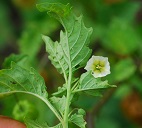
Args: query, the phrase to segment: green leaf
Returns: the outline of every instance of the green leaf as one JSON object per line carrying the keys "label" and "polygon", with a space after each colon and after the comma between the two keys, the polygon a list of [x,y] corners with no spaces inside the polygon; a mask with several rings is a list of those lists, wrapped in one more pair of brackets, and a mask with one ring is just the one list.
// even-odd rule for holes
{"label": "green leaf", "polygon": [[48,94],[46,90],[46,88],[44,80],[32,67],[30,71],[29,71],[19,66],[13,62],[11,65],[11,69],[6,69],[0,70],[0,95],[1,97],[7,95],[15,93],[24,93],[33,95],[37,97],[46,103],[47,106],[51,109],[58,119],[62,122],[62,120],[59,114],[51,104],[48,100],[47,98]]}
{"label": "green leaf", "polygon": [[89,49],[88,45],[90,40],[90,36],[92,33],[92,28],[86,28],[82,20],[82,16],[78,17],[74,16],[74,15],[70,10],[70,9],[69,5],[56,4],[52,4],[46,3],[45,4],[41,4],[37,5],[37,8],[41,11],[49,11],[48,14],[53,17],[59,20],[59,21],[63,26],[65,30],[65,32],[61,31],[60,34],[60,41],[58,42],[53,42],[49,37],[43,36],[43,40],[45,41],[46,45],[46,49],[49,54],[49,58],[52,62],[54,66],[58,69],[60,73],[64,73],[64,75],[68,73],[69,71],[69,69],[73,71],[74,71],[81,67],[85,66],[86,62],[89,58],[91,54],[91,49]]}
{"label": "green leaf", "polygon": [[27,59],[28,57],[27,56],[22,54],[18,55],[14,54],[12,54],[6,58],[3,63],[3,68],[10,68],[11,66],[11,62],[13,61],[19,65],[19,66],[23,67],[27,67],[27,62],[28,64]]}
{"label": "green leaf", "polygon": [[20,53],[28,55],[31,57],[35,57],[39,51],[40,47],[41,49],[42,40],[40,34],[37,30],[33,29],[34,30],[30,29],[27,29],[29,30],[25,30],[22,34],[21,38],[19,39],[19,43]]}
{"label": "green leaf", "polygon": [[96,96],[96,95],[99,96],[102,94],[100,92],[105,89],[108,88],[113,87],[117,87],[114,85],[109,85],[107,80],[103,81],[99,80],[101,79],[94,78],[94,77],[91,73],[91,71],[89,71],[87,72],[82,74],[80,79],[79,82],[80,82],[79,85],[78,89],[77,89],[72,92],[84,92],[88,94]]}
{"label": "green leaf", "polygon": [[59,111],[63,116],[65,109],[66,102],[66,98],[63,94],[62,98],[56,97],[55,96],[50,98],[50,99],[55,106],[56,106],[57,110],[59,110]]}
{"label": "green leaf", "polygon": [[7,93],[24,92],[36,94],[46,99],[48,95],[46,91],[46,87],[43,79],[32,67],[30,71],[29,71],[19,66],[13,62],[11,65],[11,69],[6,69],[0,70],[0,93]]}
{"label": "green leaf", "polygon": [[61,86],[63,87],[58,87],[58,91],[54,93],[52,93],[53,96],[57,96],[62,95],[65,93],[66,89],[65,85]]}
{"label": "green leaf", "polygon": [[78,114],[80,114],[85,116],[86,114],[85,110],[81,108],[79,109],[78,110]]}
{"label": "green leaf", "polygon": [[136,67],[132,59],[131,58],[127,58],[127,59],[122,60],[115,64],[115,65],[112,71],[113,79],[114,77],[115,82],[119,82],[125,80],[129,78],[135,73],[136,69]]}
{"label": "green leaf", "polygon": [[43,122],[45,123],[42,123],[36,120],[36,121],[29,119],[25,119],[25,123],[27,127],[28,128],[62,128],[62,125],[59,123],[58,125],[51,127],[48,126],[47,123]]}
{"label": "green leaf", "polygon": [[111,23],[109,27],[105,30],[103,37],[101,38],[102,40],[102,45],[106,48],[112,51],[117,54],[122,55],[127,55],[131,54],[139,48],[140,41],[140,37],[139,36],[135,30],[130,23],[127,22],[122,19],[114,18]]}
{"label": "green leaf", "polygon": [[25,121],[27,128],[50,128],[46,123],[42,124],[41,124],[37,122],[31,121],[27,121],[26,123]]}
{"label": "green leaf", "polygon": [[85,128],[86,123],[83,117],[84,116],[80,114],[76,114],[76,113],[72,115],[69,120],[73,123],[80,127],[81,128]]}
{"label": "green leaf", "polygon": [[50,59],[52,63],[60,73],[64,73],[62,72],[66,73],[65,72],[68,68],[68,66],[64,58],[64,54],[60,44],[57,42],[54,43],[50,38],[46,36],[42,36],[42,37],[46,44],[46,51],[48,51],[49,55],[49,59]]}
{"label": "green leaf", "polygon": [[[64,83],[62,87],[58,87],[58,91],[54,93],[51,94],[54,96],[61,96],[66,94],[66,85]],[[74,85],[77,85],[78,81],[79,78],[72,78],[72,83],[70,84]]]}
{"label": "green leaf", "polygon": [[[114,1],[114,3],[109,2],[109,1],[97,0],[94,1],[92,0],[90,4],[90,5],[90,10],[87,11],[91,11],[88,13],[91,14],[96,13],[95,18],[95,20],[99,23],[103,23],[105,25],[109,23],[113,16],[118,17],[124,19],[125,21],[132,22],[135,18],[136,15],[140,8],[140,4],[139,2],[131,1],[125,1],[125,0],[120,2],[116,1]],[[85,6],[87,4],[88,4],[86,0]],[[91,5],[95,5],[93,6],[91,6]]]}

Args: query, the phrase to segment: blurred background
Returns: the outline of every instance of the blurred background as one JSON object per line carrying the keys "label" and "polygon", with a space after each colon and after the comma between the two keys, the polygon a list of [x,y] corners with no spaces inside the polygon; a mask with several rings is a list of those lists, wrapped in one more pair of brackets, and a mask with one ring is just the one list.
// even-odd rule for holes
{"label": "blurred background", "polygon": [[[63,29],[61,25],[56,20],[51,18],[45,13],[41,13],[37,10],[35,5],[38,3],[47,2],[60,2],[64,4],[70,3],[77,16],[83,13],[85,25],[94,29],[91,39],[90,49],[93,49],[93,55],[105,56],[108,57],[111,67],[111,74],[103,79],[108,79],[109,83],[113,85],[117,85],[117,88],[108,90],[105,92],[103,97],[94,97],[83,95],[79,96],[78,100],[74,101],[72,107],[79,107],[84,109],[87,111],[86,115],[86,119],[88,123],[87,128],[142,128],[142,0],[1,0],[0,3],[0,69],[5,68],[9,68],[10,64],[9,60],[13,60],[25,68],[34,67],[44,77],[49,94],[57,90],[58,86],[62,85],[63,81],[61,76],[51,64],[48,59],[48,55],[45,50],[45,45],[41,38],[41,33],[49,36],[54,40],[58,40],[60,30]],[[49,109],[39,100],[28,95],[18,94],[1,98],[0,99],[0,115],[5,115],[23,121],[23,116],[29,113],[32,118],[38,118],[39,120],[48,122],[48,124],[56,124],[57,120]],[[83,68],[79,73],[84,71]]]}

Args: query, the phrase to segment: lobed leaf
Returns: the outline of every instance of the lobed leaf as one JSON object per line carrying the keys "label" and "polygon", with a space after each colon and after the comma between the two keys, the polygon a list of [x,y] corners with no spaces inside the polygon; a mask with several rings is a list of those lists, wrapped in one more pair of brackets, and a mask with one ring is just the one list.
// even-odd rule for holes
{"label": "lobed leaf", "polygon": [[32,67],[30,71],[29,71],[17,65],[16,63],[12,62],[11,67],[11,69],[6,69],[0,70],[0,93],[11,93],[20,92],[24,92],[36,94],[46,99],[48,95],[46,91],[46,87],[43,79]]}
{"label": "lobed leaf", "polygon": [[58,125],[51,127],[48,126],[47,123],[43,122],[45,123],[42,123],[36,120],[35,121],[30,119],[25,119],[25,121],[27,128],[62,128],[62,125],[59,123]]}
{"label": "lobed leaf", "polygon": [[66,102],[66,98],[63,94],[62,98],[56,97],[54,96],[50,98],[50,99],[54,105],[57,109],[58,111],[59,109],[59,111],[63,116],[65,109]]}
{"label": "lobed leaf", "polygon": [[80,114],[76,114],[76,113],[72,115],[69,120],[73,123],[80,127],[81,128],[85,128],[86,123],[83,117],[84,116]]}
{"label": "lobed leaf", "polygon": [[49,59],[50,59],[52,63],[60,73],[61,73],[65,72],[68,68],[68,66],[64,58],[64,54],[62,50],[61,45],[57,42],[54,43],[50,38],[46,36],[42,36],[43,40],[45,41],[46,47],[46,51],[48,51],[49,55]]}
{"label": "lobed leaf", "polygon": [[57,19],[63,26],[65,30],[64,33],[62,30],[60,33],[60,41],[58,42],[53,42],[49,37],[43,36],[43,38],[46,44],[46,49],[49,54],[49,59],[52,61],[53,65],[60,71],[58,72],[66,74],[69,72],[69,68],[73,71],[77,70],[79,68],[83,67],[86,63],[86,62],[89,58],[91,54],[91,49],[88,47],[90,39],[90,35],[92,34],[92,28],[86,28],[84,25],[82,18],[82,16],[78,17],[75,16],[70,10],[71,10],[69,5],[56,4],[44,3],[45,4],[41,4],[37,5],[37,8],[41,11],[48,11],[48,14],[53,17]]}

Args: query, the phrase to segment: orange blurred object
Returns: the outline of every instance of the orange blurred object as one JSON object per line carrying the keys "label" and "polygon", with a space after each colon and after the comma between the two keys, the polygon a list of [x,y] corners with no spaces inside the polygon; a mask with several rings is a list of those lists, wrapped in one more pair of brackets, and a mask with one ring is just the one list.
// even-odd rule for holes
{"label": "orange blurred object", "polygon": [[137,92],[134,92],[124,98],[122,102],[122,108],[123,112],[126,116],[126,117],[135,123],[141,126],[142,126],[142,100],[140,96]]}
{"label": "orange blurred object", "polygon": [[17,7],[22,8],[30,8],[34,6],[36,2],[36,0],[13,0],[13,2]]}
{"label": "orange blurred object", "polygon": [[26,128],[26,126],[22,123],[17,121],[5,116],[0,116],[0,128]]}

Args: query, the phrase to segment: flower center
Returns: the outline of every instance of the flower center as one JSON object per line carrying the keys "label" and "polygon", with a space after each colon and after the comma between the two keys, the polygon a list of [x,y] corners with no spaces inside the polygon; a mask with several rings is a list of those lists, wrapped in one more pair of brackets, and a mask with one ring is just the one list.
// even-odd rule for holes
{"label": "flower center", "polygon": [[95,70],[99,70],[103,67],[99,64],[97,64],[95,68],[97,69]]}
{"label": "flower center", "polygon": [[93,72],[98,73],[100,73],[104,71],[105,67],[105,62],[101,61],[94,61],[93,66],[92,64],[92,68]]}

